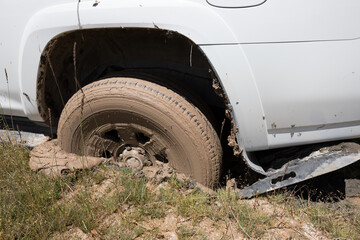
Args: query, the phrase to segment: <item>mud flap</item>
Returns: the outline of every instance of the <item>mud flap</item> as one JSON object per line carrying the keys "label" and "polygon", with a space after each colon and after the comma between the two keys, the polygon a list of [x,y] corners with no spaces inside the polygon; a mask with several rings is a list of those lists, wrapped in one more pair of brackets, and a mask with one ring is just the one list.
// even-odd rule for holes
{"label": "mud flap", "polygon": [[318,176],[340,169],[360,160],[360,145],[353,142],[347,142],[334,146],[322,148],[312,153],[308,156],[300,159],[295,159],[290,161],[279,169],[266,172],[266,178],[261,179],[250,186],[243,188],[245,189],[238,190],[241,198],[248,198],[256,195],[274,190],[296,183]]}

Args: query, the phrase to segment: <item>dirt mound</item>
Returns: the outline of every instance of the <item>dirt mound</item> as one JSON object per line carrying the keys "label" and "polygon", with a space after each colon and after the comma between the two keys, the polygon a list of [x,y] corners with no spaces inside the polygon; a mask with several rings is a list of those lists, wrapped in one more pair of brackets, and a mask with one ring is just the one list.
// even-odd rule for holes
{"label": "dirt mound", "polygon": [[[132,168],[123,162],[116,161],[112,158],[93,157],[87,156],[81,156],[74,154],[65,152],[59,145],[57,139],[55,139],[36,146],[30,153],[30,159],[29,163],[31,170],[53,177],[70,174],[70,173],[85,169],[90,169],[102,163],[115,168]],[[135,168],[134,174],[145,177],[156,183],[161,183],[175,174],[174,170],[167,164],[158,161],[155,166],[145,166],[141,169]],[[191,188],[198,188],[207,193],[213,193],[213,191],[205,186],[190,179],[183,174],[179,173],[176,173],[176,177],[182,181],[187,182]]]}
{"label": "dirt mound", "polygon": [[[151,166],[145,166],[140,170],[134,168],[131,172],[131,178],[147,179],[141,193],[147,192],[154,196],[149,202],[145,202],[140,205],[135,204],[137,197],[125,192],[134,190],[125,183],[119,183],[119,176],[122,170],[130,168],[125,163],[116,161],[111,158],[84,157],[64,152],[58,145],[56,139],[42,144],[33,149],[30,154],[30,165],[31,169],[52,177],[66,175],[85,169],[90,169],[102,163],[106,168],[95,168],[94,172],[99,171],[105,172],[102,180],[89,186],[77,185],[59,200],[68,203],[74,202],[83,191],[91,192],[91,202],[95,203],[122,194],[124,198],[116,211],[100,214],[99,225],[93,229],[84,229],[80,226],[69,226],[65,232],[57,232],[52,235],[53,239],[100,239],[127,236],[131,239],[202,239],[250,239],[254,237],[264,239],[330,239],[330,235],[320,226],[309,219],[311,207],[301,204],[297,207],[294,207],[297,200],[280,201],[269,198],[256,198],[249,200],[240,200],[236,195],[234,179],[229,180],[226,188],[214,191],[188,178],[183,174],[176,173],[168,164],[160,162]],[[172,187],[170,181],[175,178],[181,182],[181,187]],[[315,213],[312,217],[321,218],[327,214]],[[206,194],[200,195],[193,195],[196,190]],[[136,198],[133,203],[129,200],[130,196]],[[158,216],[157,211],[164,212]],[[138,182],[133,186],[139,186]],[[145,210],[146,216],[142,215]]]}

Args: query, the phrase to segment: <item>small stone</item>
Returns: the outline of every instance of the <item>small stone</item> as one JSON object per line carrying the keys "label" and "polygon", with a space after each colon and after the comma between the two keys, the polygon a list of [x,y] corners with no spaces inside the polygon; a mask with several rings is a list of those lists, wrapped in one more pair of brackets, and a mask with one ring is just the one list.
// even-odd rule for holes
{"label": "small stone", "polygon": [[164,234],[165,238],[169,240],[178,240],[178,237],[176,233],[174,232],[168,232]]}
{"label": "small stone", "polygon": [[193,181],[189,181],[188,184],[188,188],[190,189],[194,189],[196,187],[197,183],[195,180],[191,180]]}
{"label": "small stone", "polygon": [[345,179],[345,191],[346,197],[353,197],[360,196],[360,180],[358,179]]}
{"label": "small stone", "polygon": [[236,182],[235,178],[231,178],[233,179],[229,179],[226,183],[226,190],[231,189],[235,189],[236,187]]}
{"label": "small stone", "polygon": [[145,175],[143,171],[139,170],[134,170],[133,172],[133,176],[143,178],[141,177],[145,177]]}

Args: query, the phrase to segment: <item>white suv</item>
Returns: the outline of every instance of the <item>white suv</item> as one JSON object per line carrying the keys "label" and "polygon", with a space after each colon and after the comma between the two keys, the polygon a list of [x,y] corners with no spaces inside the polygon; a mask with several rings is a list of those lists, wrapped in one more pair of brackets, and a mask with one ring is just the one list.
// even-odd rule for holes
{"label": "white suv", "polygon": [[[127,161],[168,161],[173,167],[190,175],[203,184],[211,186],[219,180],[222,158],[222,142],[227,139],[237,155],[241,154],[252,169],[274,180],[290,168],[266,168],[260,158],[256,157],[258,151],[360,137],[360,1],[356,0],[163,0],[82,0],[18,1],[2,1],[0,11],[0,68],[4,71],[0,81],[0,102],[4,114],[26,118],[58,127],[59,142],[66,151],[105,157],[112,157]],[[288,178],[289,182],[270,181],[267,190],[306,179],[294,171]],[[336,160],[333,170],[359,159],[358,151],[348,152],[341,157],[352,155],[351,160]]]}

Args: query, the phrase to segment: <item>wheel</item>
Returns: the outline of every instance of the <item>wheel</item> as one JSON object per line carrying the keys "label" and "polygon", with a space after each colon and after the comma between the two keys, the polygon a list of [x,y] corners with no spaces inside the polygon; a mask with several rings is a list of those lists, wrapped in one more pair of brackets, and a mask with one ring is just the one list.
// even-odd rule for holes
{"label": "wheel", "polygon": [[205,185],[212,187],[219,179],[222,151],[219,139],[213,127],[202,113],[194,106],[176,93],[162,86],[143,80],[132,78],[109,78],[89,84],[77,92],[66,104],[61,114],[58,127],[58,136],[61,147],[67,152],[100,157],[111,157],[123,161],[136,168],[148,163],[156,163],[156,161],[168,162],[174,169],[187,175]]}

